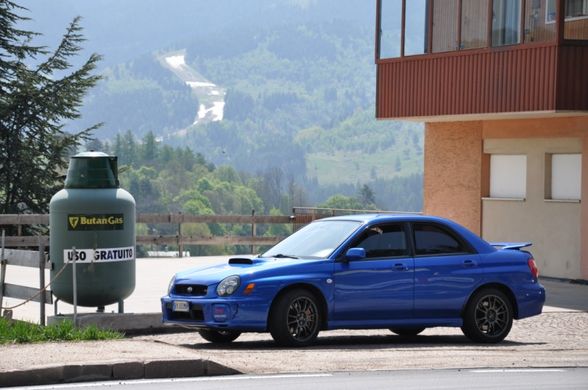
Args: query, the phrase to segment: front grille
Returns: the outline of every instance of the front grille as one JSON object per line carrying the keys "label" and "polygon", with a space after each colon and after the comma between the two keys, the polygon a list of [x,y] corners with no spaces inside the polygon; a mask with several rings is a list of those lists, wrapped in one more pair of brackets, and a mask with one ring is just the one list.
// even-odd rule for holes
{"label": "front grille", "polygon": [[174,286],[174,294],[180,295],[195,296],[205,296],[207,293],[207,285],[182,284],[178,284]]}
{"label": "front grille", "polygon": [[176,321],[188,320],[191,321],[200,321],[200,322],[204,321],[204,315],[203,311],[202,306],[198,305],[190,305],[190,310],[187,312],[178,312],[172,310],[172,303],[170,302],[166,304],[167,316],[169,320]]}

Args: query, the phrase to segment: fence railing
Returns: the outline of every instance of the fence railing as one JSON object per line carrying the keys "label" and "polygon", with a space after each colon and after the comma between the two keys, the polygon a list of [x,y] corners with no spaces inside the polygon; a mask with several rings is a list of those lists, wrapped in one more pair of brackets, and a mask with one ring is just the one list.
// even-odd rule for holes
{"label": "fence railing", "polygon": [[[49,268],[49,264],[48,257],[43,244],[38,241],[39,251],[21,250],[9,249],[5,248],[5,237],[3,231],[0,247],[0,313],[4,316],[11,318],[13,309],[31,301],[40,303],[40,311],[39,316],[41,325],[45,325],[45,304],[49,304],[53,303],[51,291],[46,288],[45,283],[45,270]],[[39,271],[39,288],[25,286],[6,283],[7,269],[7,265],[14,266],[37,268]],[[4,297],[13,298],[26,301],[12,307],[3,307]]]}
{"label": "fence railing", "polygon": [[[254,210],[250,215],[193,215],[178,213],[161,214],[139,213],[136,218],[136,223],[151,224],[165,224],[176,225],[175,234],[159,234],[137,235],[136,239],[137,245],[177,245],[179,257],[183,256],[185,245],[240,245],[249,246],[253,254],[257,246],[272,246],[284,238],[280,236],[257,236],[257,227],[261,224],[290,224],[294,230],[317,219],[332,216],[349,214],[368,213],[420,214],[418,213],[393,211],[334,209],[307,207],[294,207],[292,216],[280,216],[256,215]],[[49,225],[49,214],[5,214],[0,216],[0,227],[4,225],[17,226],[17,235],[5,237],[7,247],[35,247],[41,244],[47,247],[49,243],[49,236],[22,236],[22,225]],[[183,233],[182,225],[202,223],[231,224],[250,225],[252,234],[246,236],[240,235],[226,235],[222,236],[208,235],[187,235]]]}
{"label": "fence railing", "polygon": [[[176,225],[175,234],[159,234],[137,235],[136,239],[137,245],[177,245],[179,254],[182,257],[184,245],[250,245],[253,253],[256,246],[274,245],[285,237],[277,236],[257,236],[257,227],[261,224],[288,224],[295,226],[308,223],[315,219],[323,217],[325,215],[281,216],[257,215],[253,211],[251,215],[191,215],[178,213],[174,214],[137,214],[136,222],[146,224],[165,224]],[[49,224],[49,214],[6,214],[0,216],[0,226],[17,226],[17,236],[5,236],[5,246],[10,247],[33,247],[43,243],[44,247],[49,245],[49,237],[45,235],[29,236],[21,235],[23,225],[38,225],[45,226]],[[187,235],[182,232],[182,226],[186,224],[199,224],[203,223],[251,225],[251,234],[246,236],[236,235],[217,236],[213,235]]]}

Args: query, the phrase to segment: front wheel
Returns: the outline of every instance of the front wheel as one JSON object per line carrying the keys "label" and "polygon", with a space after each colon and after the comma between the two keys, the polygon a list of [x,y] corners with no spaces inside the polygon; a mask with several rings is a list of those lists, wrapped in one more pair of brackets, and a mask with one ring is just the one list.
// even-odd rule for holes
{"label": "front wheel", "polygon": [[416,336],[421,333],[426,329],[424,328],[392,328],[389,330],[400,336],[407,337],[412,337]]}
{"label": "front wheel", "polygon": [[277,298],[273,305],[270,315],[268,324],[271,335],[277,344],[284,346],[302,347],[312,344],[318,335],[321,321],[321,315],[318,308],[316,297],[308,291],[303,289],[297,289],[289,291]]}
{"label": "front wheel", "polygon": [[512,326],[513,318],[513,310],[512,305],[508,297],[500,290],[493,288],[487,288],[476,293],[470,300],[464,314],[462,330],[467,337],[474,341],[484,343],[497,343],[503,340],[508,334]]}
{"label": "front wheel", "polygon": [[199,332],[200,336],[206,340],[213,343],[219,343],[223,344],[232,342],[240,336],[241,332],[229,330],[204,329],[201,329],[197,332]]}

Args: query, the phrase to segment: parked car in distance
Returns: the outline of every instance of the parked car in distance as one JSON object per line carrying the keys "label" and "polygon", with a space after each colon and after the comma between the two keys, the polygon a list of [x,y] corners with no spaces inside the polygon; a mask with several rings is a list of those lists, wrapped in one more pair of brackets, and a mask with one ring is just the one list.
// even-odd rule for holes
{"label": "parked car in distance", "polygon": [[164,323],[190,325],[197,328],[204,339],[218,344],[234,341],[243,332],[269,332],[280,346],[305,346],[313,343],[321,330],[386,328],[401,336],[415,336],[427,328],[443,326],[460,327],[465,335],[475,342],[486,343],[500,342],[508,335],[514,319],[520,319],[540,314],[545,300],[545,290],[538,280],[538,270],[532,255],[524,249],[531,243],[503,243],[492,245],[457,223],[442,218],[417,215],[394,215],[378,214],[345,216],[321,219],[307,225],[259,256],[230,258],[225,264],[179,272],[172,278],[167,295],[161,298]]}

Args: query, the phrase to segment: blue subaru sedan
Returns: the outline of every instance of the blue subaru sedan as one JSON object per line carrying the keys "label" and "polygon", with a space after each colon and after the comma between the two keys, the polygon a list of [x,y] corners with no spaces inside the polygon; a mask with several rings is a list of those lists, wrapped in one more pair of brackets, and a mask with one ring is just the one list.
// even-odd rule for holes
{"label": "blue subaru sedan", "polygon": [[514,319],[520,319],[540,314],[545,300],[545,290],[538,280],[538,269],[531,254],[524,250],[531,243],[510,243],[490,244],[460,225],[442,218],[412,215],[355,215],[318,220],[304,227],[259,256],[232,258],[225,264],[179,272],[172,278],[167,295],[161,299],[164,323],[196,326],[203,338],[213,343],[227,343],[233,341],[243,332],[269,332],[280,346],[305,346],[314,342],[320,330],[343,329],[371,329],[384,328],[404,337],[415,336],[430,327],[460,327],[465,335],[475,342],[497,343],[508,335]]}

